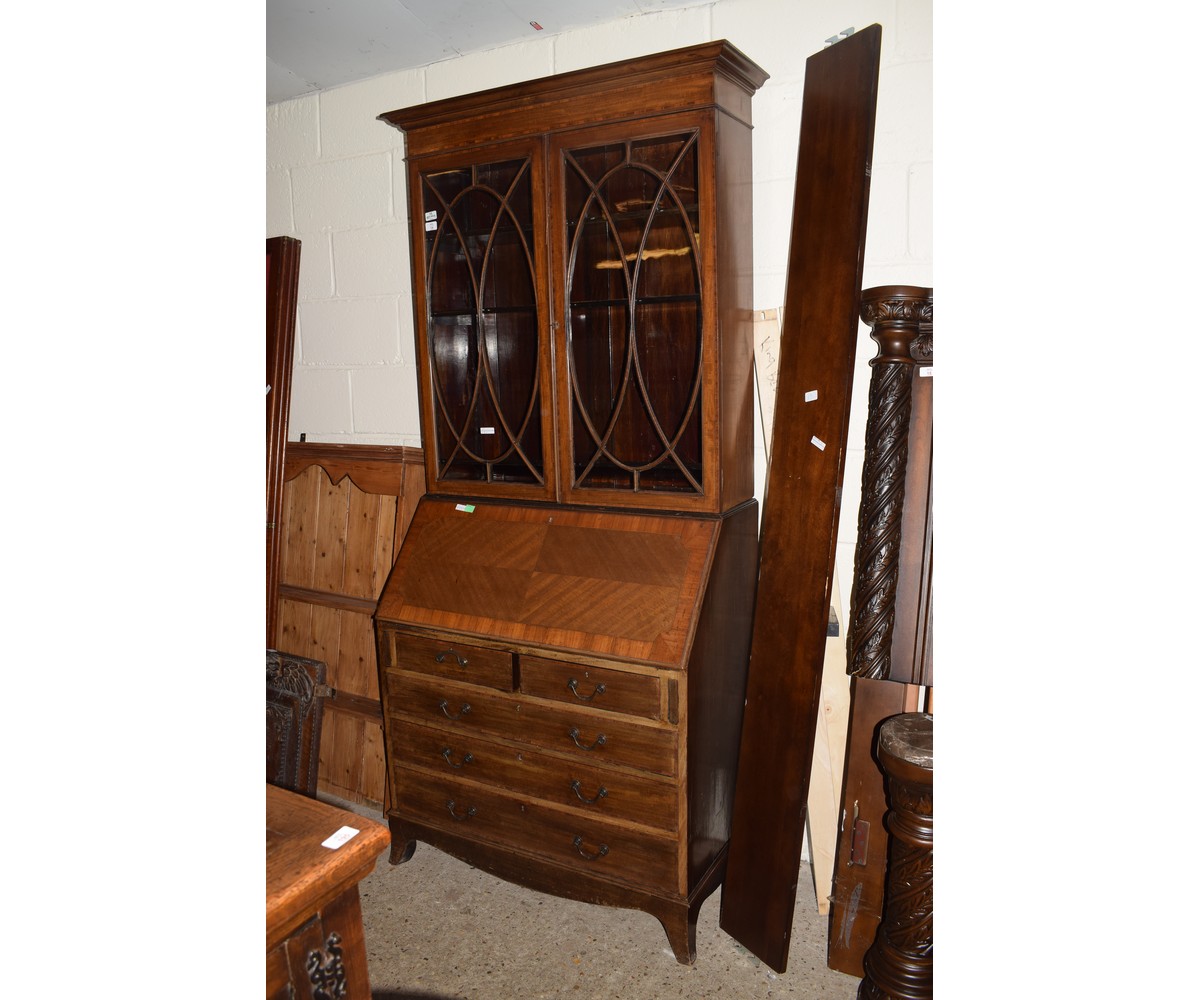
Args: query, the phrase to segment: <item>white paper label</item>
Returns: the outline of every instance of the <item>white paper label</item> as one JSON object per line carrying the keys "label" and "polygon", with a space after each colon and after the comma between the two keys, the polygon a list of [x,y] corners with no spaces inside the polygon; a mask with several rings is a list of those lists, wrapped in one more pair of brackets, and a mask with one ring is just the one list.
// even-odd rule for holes
{"label": "white paper label", "polygon": [[918,373],[919,377],[932,377],[933,373],[933,366],[922,366],[918,368]]}
{"label": "white paper label", "polygon": [[424,218],[426,222],[432,221],[436,222],[438,215],[437,210],[426,211]]}
{"label": "white paper label", "polygon": [[426,231],[434,231],[437,229],[437,225],[436,221],[431,221],[426,223],[425,228]]}
{"label": "white paper label", "polygon": [[480,428],[480,435],[495,435],[495,428],[491,426],[485,426]]}
{"label": "white paper label", "polygon": [[818,399],[818,390],[807,390],[804,396],[804,400],[806,403],[814,401]]}
{"label": "white paper label", "polygon": [[824,451],[827,445],[822,440],[815,436],[811,437],[811,443],[820,450]]}
{"label": "white paper label", "polygon": [[347,826],[343,826],[324,841],[322,842],[321,846],[332,849],[336,849],[350,840],[360,832],[356,829]]}
{"label": "white paper label", "polygon": [[456,504],[455,509],[460,512],[472,513],[476,507],[471,504]]}

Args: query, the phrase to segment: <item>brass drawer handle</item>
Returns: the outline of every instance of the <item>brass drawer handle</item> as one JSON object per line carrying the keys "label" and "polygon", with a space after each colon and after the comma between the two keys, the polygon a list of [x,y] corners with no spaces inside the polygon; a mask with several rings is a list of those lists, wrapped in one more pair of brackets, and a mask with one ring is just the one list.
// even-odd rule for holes
{"label": "brass drawer handle", "polygon": [[590,702],[596,697],[603,694],[607,688],[604,683],[597,684],[592,693],[587,696],[580,695],[578,689],[578,682],[575,678],[571,678],[568,682],[568,687],[575,696],[580,700],[586,702]]}
{"label": "brass drawer handle", "polygon": [[460,655],[458,652],[451,647],[448,648],[435,656],[435,661],[440,664],[443,663],[448,656],[453,656],[459,667],[465,668],[468,664],[468,660]]}
{"label": "brass drawer handle", "polygon": [[570,786],[580,801],[589,804],[594,804],[608,795],[607,787],[600,786],[597,794],[594,798],[585,798],[580,792],[581,783],[577,778],[571,781]]}
{"label": "brass drawer handle", "polygon": [[606,739],[605,735],[601,733],[591,745],[586,746],[579,741],[579,730],[573,727],[568,734],[578,748],[590,751],[602,746],[606,743]]}
{"label": "brass drawer handle", "polygon": [[476,807],[469,807],[463,815],[456,813],[456,802],[450,799],[447,803],[448,810],[453,818],[460,822],[468,820],[476,815]]}
{"label": "brass drawer handle", "polygon": [[464,703],[457,714],[452,715],[448,710],[448,700],[442,699],[438,706],[446,717],[452,720],[458,720],[470,712],[471,708],[470,703]]}
{"label": "brass drawer handle", "polygon": [[460,763],[456,764],[451,761],[451,748],[447,747],[441,751],[441,755],[451,767],[458,769],[474,761],[473,754],[469,752],[465,754]]}
{"label": "brass drawer handle", "polygon": [[581,835],[577,835],[573,841],[573,845],[579,855],[589,861],[595,861],[606,856],[609,851],[609,847],[605,844],[601,844],[597,853],[593,854],[589,854],[582,849],[583,839]]}

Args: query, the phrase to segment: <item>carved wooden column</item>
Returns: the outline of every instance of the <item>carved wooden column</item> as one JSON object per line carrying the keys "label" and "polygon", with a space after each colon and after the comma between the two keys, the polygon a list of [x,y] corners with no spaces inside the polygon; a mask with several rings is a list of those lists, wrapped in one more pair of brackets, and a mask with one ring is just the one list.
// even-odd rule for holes
{"label": "carved wooden column", "polygon": [[860,313],[879,349],[872,366],[857,543],[847,637],[847,668],[851,676],[851,702],[842,794],[843,824],[838,834],[830,913],[828,967],[862,977],[864,954],[875,938],[884,908],[889,837],[885,825],[885,781],[872,756],[876,732],[883,719],[920,708],[920,690],[933,684],[931,591],[932,551],[932,288],[895,285],[865,289],[860,298]]}
{"label": "carved wooden column", "polygon": [[887,880],[883,918],[874,942],[864,957],[864,979],[858,991],[858,1000],[926,1000],[933,997],[933,819],[932,798],[933,758],[932,715],[912,712],[886,720],[881,728],[878,745],[879,759],[887,778],[890,809],[885,820],[890,836]]}
{"label": "carved wooden column", "polygon": [[[928,619],[928,574],[932,561],[931,520],[928,515],[932,430],[931,398],[914,408],[914,395],[925,396],[927,386],[913,387],[924,369],[932,370],[932,288],[898,285],[869,288],[862,293],[861,314],[880,350],[871,364],[872,368],[853,589],[851,598],[848,670],[853,676],[929,685],[933,678],[923,676],[928,653],[923,626]],[[910,454],[910,443],[919,452],[925,448],[930,454]],[[897,644],[898,633],[914,638]]]}

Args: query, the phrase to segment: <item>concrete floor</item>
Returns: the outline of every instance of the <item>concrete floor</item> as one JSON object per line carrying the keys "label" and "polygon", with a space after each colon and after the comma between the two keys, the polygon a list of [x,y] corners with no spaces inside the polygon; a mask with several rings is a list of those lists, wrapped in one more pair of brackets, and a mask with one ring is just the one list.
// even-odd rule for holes
{"label": "concrete floor", "polygon": [[563,900],[506,883],[421,843],[411,861],[394,867],[382,855],[373,873],[359,883],[373,1000],[535,1000],[568,996],[577,1000],[662,1000],[666,998],[855,998],[860,980],[829,969],[825,964],[827,917],[818,915],[809,865],[801,867],[787,972],[778,975],[719,929],[720,890],[704,902],[697,925],[697,962],[690,968],[676,962],[660,923],[648,914]]}

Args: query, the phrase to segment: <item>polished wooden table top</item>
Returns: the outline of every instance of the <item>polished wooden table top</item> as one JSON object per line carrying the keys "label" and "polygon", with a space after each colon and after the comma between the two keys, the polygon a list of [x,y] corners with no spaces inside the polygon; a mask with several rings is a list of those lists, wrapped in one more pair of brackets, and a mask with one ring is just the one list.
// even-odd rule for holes
{"label": "polished wooden table top", "polygon": [[[371,872],[380,855],[389,847],[390,839],[387,827],[361,815],[267,784],[266,789],[266,899],[267,949],[273,948],[320,909]],[[349,835],[345,828],[358,832]],[[337,846],[322,846],[326,841]]]}

